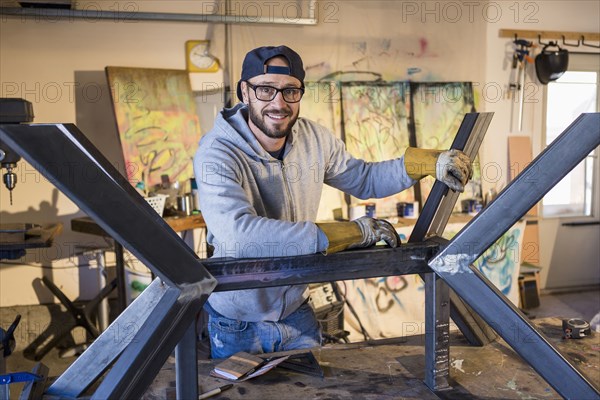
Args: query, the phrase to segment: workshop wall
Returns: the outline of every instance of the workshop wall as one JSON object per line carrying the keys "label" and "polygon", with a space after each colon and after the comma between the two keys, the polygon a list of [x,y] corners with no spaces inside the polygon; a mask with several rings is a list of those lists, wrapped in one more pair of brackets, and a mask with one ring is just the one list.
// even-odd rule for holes
{"label": "workshop wall", "polygon": [[[484,191],[490,186],[501,186],[506,176],[506,138],[509,133],[510,103],[503,95],[509,80],[509,66],[505,59],[510,51],[509,40],[498,37],[498,29],[506,28],[598,31],[598,6],[595,1],[519,2],[486,2],[317,1],[318,26],[231,25],[230,30],[230,71],[226,70],[235,86],[245,52],[257,46],[268,44],[288,44],[302,55],[307,71],[307,80],[316,80],[337,71],[350,71],[349,78],[364,79],[369,77],[356,71],[378,72],[387,80],[444,81],[473,81],[479,100],[478,110],[496,112],[480,154],[482,164],[491,166],[489,178],[484,180]],[[101,71],[108,65],[156,68],[184,68],[184,42],[190,39],[204,39],[209,28],[208,24],[196,24],[164,22],[28,19],[5,17],[0,22],[0,72],[2,97],[23,97],[33,103],[37,122],[75,122],[74,78],[76,71]],[[0,306],[56,301],[39,287],[35,291],[32,282],[43,275],[53,278],[70,298],[90,299],[98,291],[94,270],[86,266],[94,262],[73,255],[75,245],[106,245],[93,236],[76,234],[70,231],[70,218],[83,215],[79,209],[31,166],[21,161],[18,167],[19,182],[13,194],[14,204],[8,206],[8,191],[0,187],[0,215],[3,222],[62,222],[66,228],[51,249],[32,251],[18,264],[3,264],[0,268]],[[262,9],[259,2],[252,2],[262,14],[294,19],[286,2],[272,2]],[[532,136],[535,154],[540,150],[540,133],[534,121],[540,117],[536,111],[526,112],[524,133]],[[224,51],[225,29],[222,25],[214,25],[212,52],[223,61],[226,57]],[[176,2],[181,8],[195,2]],[[99,94],[90,92],[90,102]],[[216,86],[224,83],[219,79],[215,79]],[[327,214],[326,204],[321,215]],[[499,87],[500,94],[492,92]]]}
{"label": "workshop wall", "polygon": [[[231,32],[232,53],[231,68],[236,82],[243,57],[250,48],[264,44],[288,43],[304,57],[309,79],[317,79],[331,72],[342,70],[367,70],[381,73],[385,79],[450,80],[482,80],[483,64],[470,61],[485,58],[484,45],[485,21],[480,17],[471,22],[464,18],[449,23],[443,20],[439,3],[431,16],[422,19],[418,7],[409,9],[410,15],[394,2],[375,1],[367,3],[359,2],[318,2],[317,16],[320,22],[317,26],[283,26],[233,25]],[[203,39],[207,29],[206,24],[70,20],[64,21],[6,18],[1,23],[1,46],[2,96],[23,97],[33,103],[37,122],[75,122],[74,75],[76,71],[98,71],[109,65],[160,68],[184,68],[183,43],[189,39]],[[70,298],[91,298],[97,290],[94,271],[87,268],[76,268],[83,257],[72,257],[74,246],[98,243],[97,238],[70,232],[70,219],[81,214],[77,207],[26,163],[19,164],[19,183],[13,194],[16,203],[9,207],[7,189],[0,188],[2,220],[8,222],[16,221],[45,222],[60,221],[66,226],[53,249],[31,251],[25,259],[27,266],[4,266],[0,271],[0,306],[55,301],[42,290],[34,291],[30,282],[44,274],[54,279]],[[222,59],[224,31],[221,26],[215,26],[213,52]],[[284,7],[270,6],[261,12],[284,13]]]}
{"label": "workshop wall", "polygon": [[[165,22],[78,20],[57,21],[49,17],[24,19],[4,17],[0,23],[0,71],[2,86],[1,97],[22,97],[33,103],[36,123],[55,122],[73,123],[77,120],[75,102],[75,75],[82,71],[103,71],[106,66],[120,66],[185,69],[184,42],[190,39],[204,39],[208,25]],[[98,292],[96,269],[88,267],[95,264],[93,255],[76,256],[82,246],[98,247],[110,245],[101,239],[91,235],[73,233],[70,229],[70,219],[85,215],[64,195],[27,163],[21,161],[17,168],[18,183],[13,192],[14,205],[10,206],[8,192],[4,186],[0,189],[0,215],[2,223],[17,222],[49,223],[58,222],[64,223],[64,229],[52,248],[29,251],[26,256],[15,264],[3,263],[0,269],[0,306],[56,302],[49,292],[34,280],[43,276],[50,278],[71,298],[90,299]],[[108,90],[98,91],[99,85],[90,84],[85,91],[89,104],[102,103],[109,95]]]}

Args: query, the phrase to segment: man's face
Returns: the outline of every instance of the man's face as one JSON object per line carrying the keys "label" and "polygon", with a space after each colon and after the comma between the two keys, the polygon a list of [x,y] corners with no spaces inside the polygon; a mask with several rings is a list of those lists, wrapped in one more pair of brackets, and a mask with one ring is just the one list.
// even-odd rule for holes
{"label": "man's face", "polygon": [[[254,132],[253,127],[258,128],[262,133],[271,138],[283,138],[288,136],[299,115],[300,103],[289,103],[284,100],[281,92],[278,92],[274,99],[270,101],[263,101],[257,99],[255,91],[244,82],[242,82],[244,102],[248,104],[249,114],[249,125]],[[263,85],[274,87],[279,89],[288,88],[299,88],[302,86],[300,81],[296,78],[288,75],[268,73],[253,78],[248,82],[254,86]],[[283,66],[288,66],[287,61],[283,58],[277,57],[268,61],[266,65]]]}

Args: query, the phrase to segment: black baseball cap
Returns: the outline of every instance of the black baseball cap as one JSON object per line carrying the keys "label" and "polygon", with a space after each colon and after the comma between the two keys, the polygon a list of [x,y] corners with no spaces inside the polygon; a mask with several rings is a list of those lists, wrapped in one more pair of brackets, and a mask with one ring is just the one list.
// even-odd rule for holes
{"label": "black baseball cap", "polygon": [[[239,101],[243,100],[241,89],[241,82],[246,81],[254,77],[268,73],[272,73],[289,75],[295,77],[302,83],[302,87],[304,87],[304,81],[305,73],[301,57],[293,50],[286,46],[283,45],[279,46],[265,46],[254,49],[247,53],[243,62],[241,78],[237,85],[237,94]],[[282,56],[288,61],[289,67],[279,66],[266,66],[266,61],[278,56]]]}

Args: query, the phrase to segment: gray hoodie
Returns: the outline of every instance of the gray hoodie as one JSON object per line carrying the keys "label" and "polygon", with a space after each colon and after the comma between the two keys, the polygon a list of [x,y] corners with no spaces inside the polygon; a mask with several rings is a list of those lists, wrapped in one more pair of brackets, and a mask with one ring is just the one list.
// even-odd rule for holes
{"label": "gray hoodie", "polygon": [[[238,258],[292,256],[326,251],[328,240],[314,222],[316,218],[323,185],[327,184],[361,199],[385,197],[402,191],[416,183],[406,174],[403,158],[375,163],[369,163],[352,157],[345,149],[344,143],[323,127],[307,119],[298,118],[287,140],[282,161],[274,158],[260,144],[247,125],[248,109],[242,102],[230,109],[225,109],[217,116],[214,128],[202,138],[194,159],[194,170],[197,181],[201,211],[208,228],[207,242],[215,247],[214,257],[231,257]],[[277,321],[285,318],[299,307],[307,297],[307,285],[297,285],[214,293],[209,296],[209,303],[219,313],[229,318],[246,321]]]}

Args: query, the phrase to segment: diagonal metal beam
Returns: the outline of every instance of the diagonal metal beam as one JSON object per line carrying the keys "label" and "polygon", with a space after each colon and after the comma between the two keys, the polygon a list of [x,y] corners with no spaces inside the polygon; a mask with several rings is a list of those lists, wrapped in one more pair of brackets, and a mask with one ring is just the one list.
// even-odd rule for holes
{"label": "diagonal metal beam", "polygon": [[429,262],[430,267],[488,323],[496,329],[497,333],[560,394],[567,398],[597,398],[600,393],[558,350],[554,348],[545,336],[535,328],[521,312],[509,301],[478,271],[471,264],[573,168],[600,144],[600,112],[581,115],[481,212],[455,236],[447,246]]}
{"label": "diagonal metal beam", "polygon": [[[126,399],[141,398],[147,388],[151,384],[173,350],[188,331],[192,323],[208,297],[208,293],[199,293],[191,286],[181,291],[176,288],[169,287],[165,294],[122,354],[94,393],[92,399],[100,400],[109,399]],[[197,394],[197,375],[185,384],[196,385]],[[197,354],[194,352],[194,362]]]}
{"label": "diagonal metal beam", "polygon": [[71,398],[76,398],[86,391],[112,364],[129,344],[135,334],[147,319],[167,290],[167,286],[161,283],[159,279],[155,279],[109,327],[91,344],[89,348],[72,363],[52,384],[47,390],[47,394]]}
{"label": "diagonal metal beam", "polygon": [[[125,246],[166,284],[168,289],[160,298],[136,336],[136,342],[107,349],[103,358],[91,360],[87,376],[78,386],[64,389],[79,393],[96,380],[112,361],[118,359],[94,395],[97,398],[122,398],[132,396],[141,396],[177,343],[181,339],[217,282],[200,263],[197,255],[186,244],[132,187],[129,183],[73,124],[9,124],[0,126],[0,143],[5,143],[31,164],[93,219],[116,240]],[[181,373],[184,385],[197,385],[197,374],[190,379],[190,373]],[[97,353],[85,351],[88,359]],[[60,386],[56,386],[54,390],[61,396]],[[125,314],[131,318],[132,310]],[[106,344],[106,340],[102,340],[99,345]],[[126,354],[118,358],[122,350]],[[144,351],[148,356],[135,351]],[[184,367],[189,367],[190,363],[186,362]],[[186,390],[181,393],[194,393]]]}
{"label": "diagonal metal beam", "polygon": [[93,145],[74,124],[5,124],[0,126],[0,141],[6,143],[40,172],[101,226],[110,235],[129,250],[167,284],[174,286],[200,282],[208,290],[214,288],[216,282],[199,262],[196,254],[187,245],[149,205],[121,174]]}

